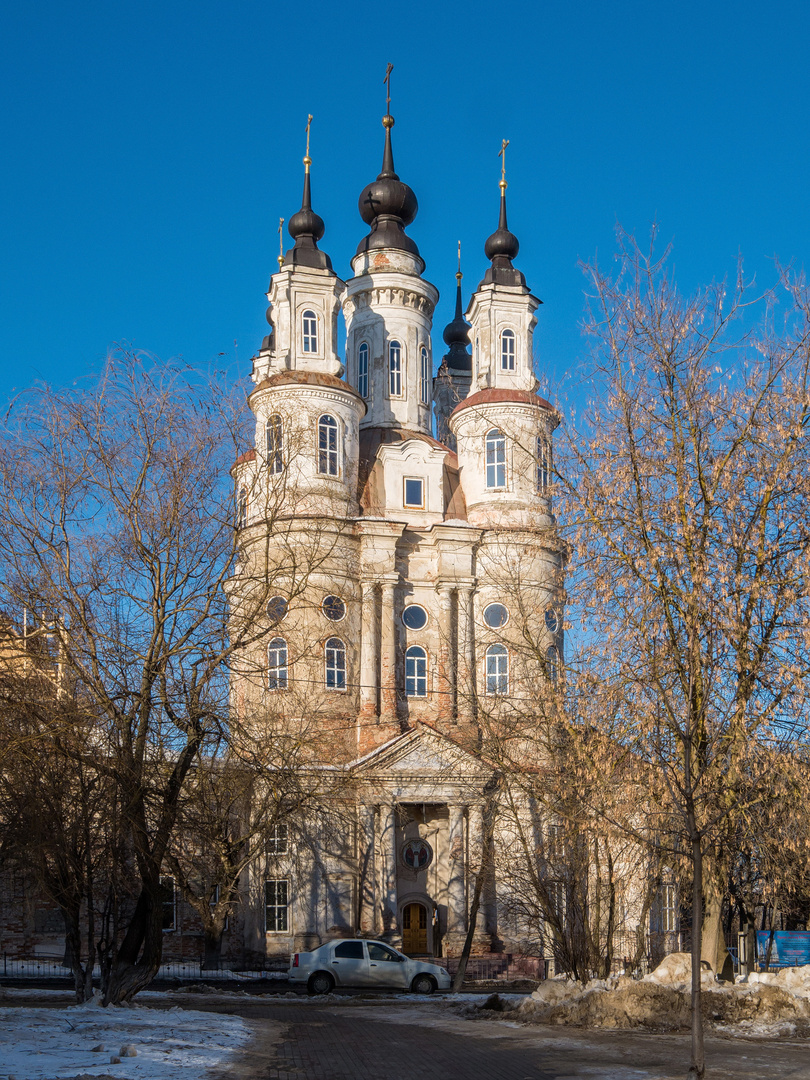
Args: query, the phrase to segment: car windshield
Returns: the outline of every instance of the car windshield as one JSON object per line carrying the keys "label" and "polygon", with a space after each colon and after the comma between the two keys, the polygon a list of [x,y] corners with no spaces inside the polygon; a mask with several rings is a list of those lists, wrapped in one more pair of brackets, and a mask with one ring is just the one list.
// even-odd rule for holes
{"label": "car windshield", "polygon": [[400,962],[402,959],[398,953],[378,942],[368,942],[367,946],[370,960],[388,962]]}

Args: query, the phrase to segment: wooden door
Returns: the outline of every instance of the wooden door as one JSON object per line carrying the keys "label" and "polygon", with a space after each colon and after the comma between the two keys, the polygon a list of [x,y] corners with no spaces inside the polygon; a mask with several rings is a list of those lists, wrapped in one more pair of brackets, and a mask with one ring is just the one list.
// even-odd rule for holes
{"label": "wooden door", "polygon": [[406,906],[403,910],[403,952],[410,955],[426,954],[428,950],[427,945],[427,909],[423,904],[413,903]]}

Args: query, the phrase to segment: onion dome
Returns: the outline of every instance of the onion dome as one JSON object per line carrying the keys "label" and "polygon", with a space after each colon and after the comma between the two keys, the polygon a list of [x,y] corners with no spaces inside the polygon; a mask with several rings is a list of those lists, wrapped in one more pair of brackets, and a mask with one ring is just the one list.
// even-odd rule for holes
{"label": "onion dome", "polygon": [[[507,185],[504,174],[499,182],[500,192],[500,208],[498,229],[485,242],[485,254],[492,264],[485,274],[482,284],[491,282],[513,286],[526,286],[525,278],[521,272],[513,267],[512,260],[517,256],[519,249],[519,242],[516,236],[509,231],[507,223],[506,192]],[[504,149],[507,144],[505,140]]]}
{"label": "onion dome", "polygon": [[331,270],[332,266],[329,256],[318,249],[317,242],[322,238],[325,228],[323,219],[312,210],[311,201],[310,169],[311,161],[309,154],[309,122],[307,128],[307,151],[303,160],[305,168],[304,184],[301,209],[290,218],[287,231],[295,242],[293,248],[287,251],[283,261],[284,265],[303,266]]}
{"label": "onion dome", "polygon": [[365,187],[361,193],[358,204],[361,217],[370,227],[370,233],[358,245],[357,254],[383,248],[403,250],[419,257],[417,244],[403,231],[414,219],[418,210],[417,199],[412,189],[400,180],[394,168],[391,134],[395,119],[388,113],[382,120],[385,131],[385,139],[382,169],[376,180]]}
{"label": "onion dome", "polygon": [[442,358],[442,366],[457,371],[472,372],[472,357],[468,351],[470,323],[464,318],[462,306],[462,293],[461,282],[463,276],[460,269],[456,274],[457,285],[456,304],[454,319],[444,328],[443,338],[449,349],[448,353]]}

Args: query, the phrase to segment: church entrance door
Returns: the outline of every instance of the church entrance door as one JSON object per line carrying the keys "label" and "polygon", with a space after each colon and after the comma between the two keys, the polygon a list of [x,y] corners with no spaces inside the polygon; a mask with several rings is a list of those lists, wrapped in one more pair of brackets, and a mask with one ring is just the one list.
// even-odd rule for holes
{"label": "church entrance door", "polygon": [[411,903],[403,908],[403,952],[409,955],[424,954],[428,952],[427,941],[427,910],[424,905],[417,903]]}

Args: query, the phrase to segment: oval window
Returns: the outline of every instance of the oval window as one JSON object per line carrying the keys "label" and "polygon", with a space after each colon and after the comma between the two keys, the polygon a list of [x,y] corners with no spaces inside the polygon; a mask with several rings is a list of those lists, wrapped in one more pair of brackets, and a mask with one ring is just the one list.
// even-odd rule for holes
{"label": "oval window", "polygon": [[344,617],[346,613],[346,606],[344,602],[340,597],[333,595],[329,595],[322,601],[322,610],[324,615],[332,621],[341,621]]}
{"label": "oval window", "polygon": [[409,605],[404,610],[402,614],[402,622],[409,630],[421,630],[426,626],[428,617],[426,612],[420,605]]}
{"label": "oval window", "polygon": [[284,619],[288,611],[288,602],[283,596],[274,596],[268,601],[266,611],[272,626]]}
{"label": "oval window", "polygon": [[488,627],[495,629],[503,627],[508,620],[508,612],[505,606],[499,603],[491,603],[485,609],[483,615],[484,621]]}
{"label": "oval window", "polygon": [[560,623],[559,617],[557,613],[553,608],[548,608],[545,613],[545,623],[548,630],[552,633],[557,633],[559,629]]}

